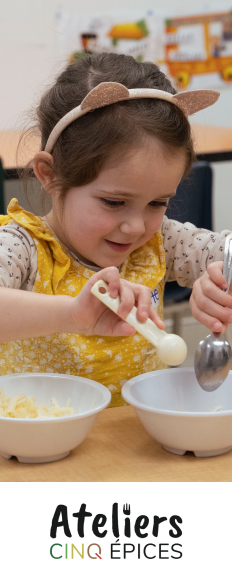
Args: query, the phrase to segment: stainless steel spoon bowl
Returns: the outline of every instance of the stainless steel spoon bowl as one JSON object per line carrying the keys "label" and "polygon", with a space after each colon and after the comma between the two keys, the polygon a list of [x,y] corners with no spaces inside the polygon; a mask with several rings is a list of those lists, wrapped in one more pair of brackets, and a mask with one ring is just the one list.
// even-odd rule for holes
{"label": "stainless steel spoon bowl", "polygon": [[[225,380],[230,370],[232,354],[231,346],[223,335],[216,336],[212,333],[199,343],[198,347],[195,354],[194,367],[197,380],[202,389],[209,392],[216,390]],[[226,238],[225,245],[225,249],[223,269],[223,274],[227,281],[227,288],[224,292],[228,293],[230,286],[232,274],[232,236],[231,234]]]}

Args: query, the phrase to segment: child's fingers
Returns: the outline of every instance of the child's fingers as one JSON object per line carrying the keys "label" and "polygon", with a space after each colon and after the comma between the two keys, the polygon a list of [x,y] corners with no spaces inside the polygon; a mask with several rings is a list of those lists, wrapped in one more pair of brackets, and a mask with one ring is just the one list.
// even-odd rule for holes
{"label": "child's fingers", "polygon": [[117,312],[118,316],[123,318],[124,319],[126,318],[132,309],[135,303],[135,297],[132,286],[125,284],[121,279],[120,294],[120,304],[119,308]]}
{"label": "child's fingers", "polygon": [[216,261],[218,262],[211,263],[207,268],[207,272],[210,278],[216,285],[222,289],[226,289],[227,287],[227,283],[225,278],[224,278],[222,273],[223,269],[223,262],[221,261]]}
{"label": "child's fingers", "polygon": [[[206,302],[208,298],[220,305],[229,310],[232,310],[232,297],[226,293],[215,284],[208,278],[202,278],[202,280],[199,286],[202,291],[203,294],[206,298]],[[194,290],[198,285],[194,284]]]}
{"label": "child's fingers", "polygon": [[101,279],[108,283],[116,283],[119,279],[119,272],[117,268],[118,267],[110,266],[112,267],[107,267],[101,270],[96,273],[90,278],[91,282],[91,287],[99,280]]}
{"label": "child's fingers", "polygon": [[154,322],[157,327],[163,330],[164,330],[166,326],[164,322],[159,316],[155,310],[151,306],[149,314],[149,318]]}
{"label": "child's fingers", "polygon": [[119,272],[117,268],[113,266],[114,267],[108,267],[99,271],[88,280],[90,281],[86,284],[88,285],[89,284],[91,289],[92,288],[94,284],[98,281],[102,279],[103,280],[108,284],[109,294],[110,292],[111,297],[117,297],[120,287],[120,283]]}
{"label": "child's fingers", "polygon": [[[108,267],[93,275],[89,281],[90,287],[92,287],[98,280],[103,279],[108,285],[108,289],[111,297],[115,298],[120,294],[120,304],[117,315],[121,318],[125,320],[137,301],[137,317],[139,321],[144,322],[146,321],[148,317],[162,330],[166,327],[164,323],[153,308],[151,306],[151,292],[149,288],[143,285],[132,284],[119,278],[119,270],[115,267]],[[115,321],[114,328],[114,335],[132,335],[136,332],[134,328],[126,322],[120,321]]]}
{"label": "child's fingers", "polygon": [[207,312],[203,310],[199,307],[199,299],[197,303],[196,302],[193,293],[190,298],[190,303],[192,311],[193,317],[198,321],[209,329],[213,332],[225,333],[225,330],[226,332],[228,326],[227,321],[222,321],[214,315],[209,314],[208,309]]}
{"label": "child's fingers", "polygon": [[115,323],[112,329],[112,335],[115,336],[131,336],[135,334],[136,333],[136,329],[128,323],[124,321],[121,318],[120,320],[118,319]]}
{"label": "child's fingers", "polygon": [[139,284],[135,290],[135,295],[137,302],[137,319],[142,322],[145,322],[150,315],[151,307],[151,291],[148,287],[140,285]]}
{"label": "child's fingers", "polygon": [[148,317],[161,329],[163,329],[166,327],[164,323],[155,310],[151,306],[151,294],[150,289],[144,286],[141,286],[133,292],[132,288],[126,286],[120,290],[120,295],[121,301],[120,306],[117,313],[120,317],[126,318],[130,312],[134,305],[135,297],[138,303],[137,310],[137,319],[142,322],[146,321]]}
{"label": "child's fingers", "polygon": [[194,318],[200,323],[206,327],[213,332],[224,333],[227,329],[228,326],[217,319],[211,316],[206,313],[199,310],[195,304],[195,308],[192,311]]}
{"label": "child's fingers", "polygon": [[[223,323],[232,323],[232,310],[225,307],[207,297],[199,290],[197,297],[197,301],[196,302],[198,307],[201,311],[206,313],[211,316],[214,317]],[[193,294],[194,300],[196,300],[195,292]]]}

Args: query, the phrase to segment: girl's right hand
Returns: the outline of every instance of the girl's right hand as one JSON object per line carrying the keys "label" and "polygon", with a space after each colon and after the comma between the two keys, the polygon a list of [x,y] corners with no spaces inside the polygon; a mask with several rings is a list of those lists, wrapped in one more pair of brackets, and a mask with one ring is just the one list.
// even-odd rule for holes
{"label": "girl's right hand", "polygon": [[[136,332],[135,328],[123,320],[127,317],[134,305],[137,307],[137,317],[139,321],[144,322],[149,318],[161,329],[165,329],[165,325],[151,305],[151,291],[148,287],[130,282],[119,277],[119,270],[115,267],[107,267],[92,276],[74,300],[72,306],[72,318],[75,324],[76,329],[73,333],[89,335],[118,336],[133,336]],[[116,298],[120,294],[120,304],[117,315],[91,293],[92,286],[100,279],[104,280],[108,285],[108,289],[112,298]]]}

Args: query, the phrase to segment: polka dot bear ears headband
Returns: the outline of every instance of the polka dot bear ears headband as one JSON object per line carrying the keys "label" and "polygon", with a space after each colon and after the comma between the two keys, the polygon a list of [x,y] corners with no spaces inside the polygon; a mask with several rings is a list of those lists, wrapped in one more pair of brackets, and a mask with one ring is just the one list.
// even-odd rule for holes
{"label": "polka dot bear ears headband", "polygon": [[86,96],[80,105],[71,110],[63,117],[59,121],[52,130],[45,147],[46,152],[51,153],[58,138],[65,128],[76,119],[93,110],[114,103],[131,99],[148,98],[152,98],[164,100],[174,104],[182,110],[186,117],[196,112],[208,107],[216,102],[220,96],[219,92],[211,90],[200,90],[181,92],[175,95],[169,93],[158,89],[143,88],[127,89],[123,84],[112,82],[103,82],[90,91]]}

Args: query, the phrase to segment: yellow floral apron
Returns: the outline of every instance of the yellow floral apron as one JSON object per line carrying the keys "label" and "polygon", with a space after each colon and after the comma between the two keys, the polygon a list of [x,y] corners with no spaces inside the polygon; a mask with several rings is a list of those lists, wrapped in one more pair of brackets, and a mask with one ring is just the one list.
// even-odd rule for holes
{"label": "yellow floral apron", "polygon": [[[137,332],[133,337],[113,337],[76,335],[67,333],[60,334],[56,333],[46,336],[8,342],[0,344],[0,375],[27,372],[50,372],[75,375],[90,378],[104,385],[111,391],[112,397],[110,407],[121,406],[126,404],[121,395],[121,389],[125,382],[134,376],[157,369],[162,369],[166,367],[157,357],[155,348]],[[13,220],[27,230],[33,239],[37,249],[38,269],[33,292],[53,295],[65,295],[76,296],[94,272],[78,263],[70,257],[41,219],[26,211],[18,205],[17,199],[12,199],[7,210],[9,215],[0,217],[0,225],[5,225]],[[159,230],[145,245],[131,253],[121,267],[120,277],[129,281],[145,285],[150,288],[155,299],[159,303],[157,310],[159,316],[163,318],[163,303],[164,277],[166,269],[164,248],[162,242],[161,232]]]}

